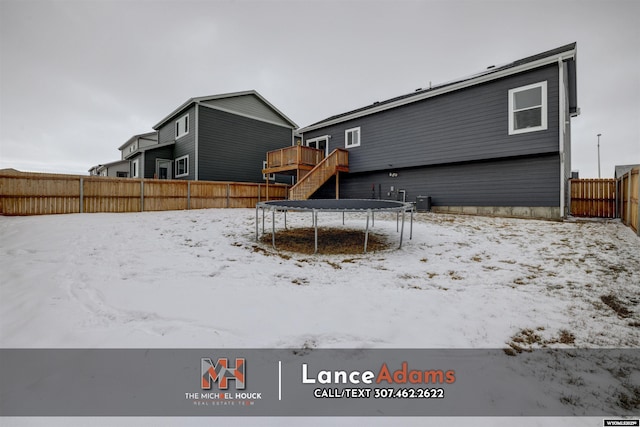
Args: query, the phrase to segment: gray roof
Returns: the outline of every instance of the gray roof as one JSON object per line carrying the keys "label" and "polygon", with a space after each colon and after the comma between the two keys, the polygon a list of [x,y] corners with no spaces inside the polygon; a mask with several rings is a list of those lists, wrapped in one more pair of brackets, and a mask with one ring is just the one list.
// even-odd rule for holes
{"label": "gray roof", "polygon": [[492,66],[481,72],[459,79],[430,87],[426,89],[419,89],[414,92],[371,104],[342,114],[335,115],[300,129],[301,133],[334,124],[393,108],[449,92],[482,83],[526,70],[535,68],[555,62],[559,59],[570,59],[576,57],[576,42],[561,47],[531,56],[500,66]]}
{"label": "gray roof", "polygon": [[250,95],[254,95],[263,102],[285,121],[291,125],[294,129],[298,129],[298,125],[290,119],[274,106],[270,103],[255,90],[238,92],[198,97],[191,98],[178,107],[154,126],[152,128],[157,130],[164,124],[192,104],[207,101],[219,99]]}
{"label": "gray roof", "polygon": [[134,135],[130,138],[123,144],[119,147],[118,146],[119,151],[123,149],[135,139],[141,138],[146,139],[154,139],[151,137],[155,137],[156,142],[157,140],[157,133],[158,132],[154,131],[153,132],[149,132],[141,134]]}

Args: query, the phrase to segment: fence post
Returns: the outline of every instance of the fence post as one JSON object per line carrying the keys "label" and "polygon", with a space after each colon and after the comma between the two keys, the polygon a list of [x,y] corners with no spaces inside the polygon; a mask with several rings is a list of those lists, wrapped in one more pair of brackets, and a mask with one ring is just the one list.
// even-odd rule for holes
{"label": "fence post", "polygon": [[84,191],[83,190],[84,179],[82,176],[80,179],[79,206],[79,213],[83,213],[83,195]]}
{"label": "fence post", "polygon": [[[636,174],[638,178],[638,185],[637,183],[638,191],[637,198],[636,200],[638,205],[637,208],[637,221],[636,228],[637,236],[639,236],[640,238],[640,171],[639,169],[637,174]],[[630,178],[632,178],[633,174],[632,175],[631,173]],[[632,171],[630,173],[634,171],[632,169]]]}
{"label": "fence post", "polygon": [[140,208],[140,212],[144,212],[144,182],[141,178],[140,185],[141,199],[140,204],[141,202]]}
{"label": "fence post", "polygon": [[191,181],[187,181],[187,187],[188,185],[187,192],[187,210],[190,210],[191,203]]}
{"label": "fence post", "polygon": [[231,184],[227,183],[226,190],[226,207],[229,208],[230,206],[230,185]]}
{"label": "fence post", "polygon": [[261,185],[262,184],[258,183],[258,203],[262,202],[261,201]]}
{"label": "fence post", "polygon": [[628,190],[627,195],[628,193],[627,200],[627,216],[626,214],[627,221],[627,225],[629,225],[632,223],[631,218],[631,189],[632,171],[628,171]]}

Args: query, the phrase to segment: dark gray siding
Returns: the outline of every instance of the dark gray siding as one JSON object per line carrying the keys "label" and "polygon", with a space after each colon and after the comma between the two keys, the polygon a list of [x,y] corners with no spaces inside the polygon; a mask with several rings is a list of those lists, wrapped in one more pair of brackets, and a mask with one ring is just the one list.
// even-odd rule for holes
{"label": "dark gray siding", "polygon": [[[189,175],[178,179],[184,179],[195,180],[195,161],[196,163],[195,152],[196,122],[195,117],[195,107],[191,106],[177,114],[158,129],[159,144],[172,141],[176,141],[173,151],[173,155],[170,159],[174,159],[185,155],[189,155]],[[175,126],[176,120],[189,113],[189,133],[176,140],[175,136]],[[155,170],[155,162],[152,170]],[[175,174],[175,168],[172,173]]]}
{"label": "dark gray siding", "polygon": [[290,146],[292,142],[292,129],[205,107],[199,107],[199,179],[217,181],[264,182],[262,178],[262,163],[265,159],[268,151]]}
{"label": "dark gray siding", "polygon": [[[144,159],[145,166],[144,169],[144,178],[154,178],[156,171],[156,159],[163,159],[170,160],[174,159],[174,146],[169,146],[152,150],[148,150],[145,152]],[[175,173],[174,169],[171,174],[172,178]]]}
{"label": "dark gray siding", "polygon": [[[559,206],[559,192],[560,166],[558,153],[535,157],[526,157],[458,164],[443,165],[393,170],[398,175],[392,178],[388,172],[355,173],[340,174],[340,198],[377,198],[397,200],[401,197],[398,190],[406,190],[407,201],[415,201],[417,195],[431,196],[434,205],[447,206],[500,206],[555,207]],[[314,198],[334,198],[335,181],[331,180],[315,194]]]}
{"label": "dark gray siding", "polygon": [[[323,135],[330,135],[330,150],[344,147],[345,130],[355,127],[361,127],[361,145],[350,149],[350,169],[352,173],[472,161],[558,152],[558,69],[556,64],[442,95],[309,132],[304,134],[305,140]],[[508,135],[508,90],[541,81],[547,81],[548,111],[548,130],[514,135]]]}

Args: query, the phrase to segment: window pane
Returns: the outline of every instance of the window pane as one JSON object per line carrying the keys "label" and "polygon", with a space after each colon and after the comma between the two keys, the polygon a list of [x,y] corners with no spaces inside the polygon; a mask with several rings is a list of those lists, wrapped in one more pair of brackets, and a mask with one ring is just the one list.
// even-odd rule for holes
{"label": "window pane", "polygon": [[542,125],[542,108],[534,108],[532,109],[516,112],[514,114],[514,127],[517,131],[517,129],[521,129],[540,126]]}
{"label": "window pane", "polygon": [[542,104],[542,89],[539,87],[530,89],[514,93],[514,106],[515,110],[539,106]]}

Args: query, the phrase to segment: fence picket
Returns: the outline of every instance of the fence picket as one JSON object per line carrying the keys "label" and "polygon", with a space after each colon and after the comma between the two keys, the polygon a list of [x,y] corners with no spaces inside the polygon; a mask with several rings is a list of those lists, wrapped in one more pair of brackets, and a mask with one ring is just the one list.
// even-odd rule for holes
{"label": "fence picket", "polygon": [[0,214],[9,215],[30,215],[105,212],[130,212],[174,210],[209,208],[253,208],[259,200],[264,200],[267,192],[269,200],[281,200],[286,198],[289,186],[282,184],[269,185],[268,189],[259,183],[247,183],[171,180],[113,178],[75,175],[64,175],[3,171],[0,175]]}
{"label": "fence picket", "polygon": [[616,214],[616,202],[615,187],[616,183],[615,179],[570,179],[571,209],[571,216],[589,217],[615,218]]}

